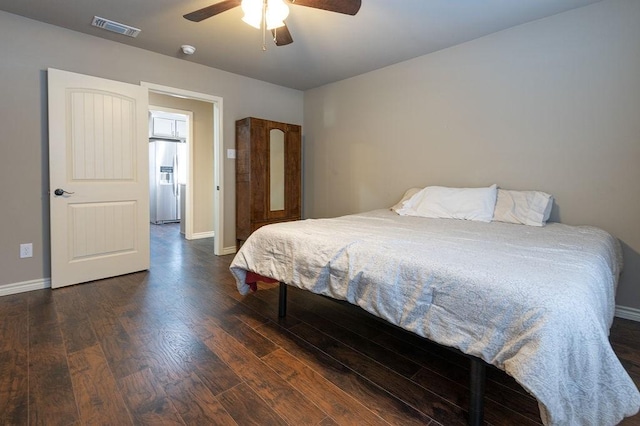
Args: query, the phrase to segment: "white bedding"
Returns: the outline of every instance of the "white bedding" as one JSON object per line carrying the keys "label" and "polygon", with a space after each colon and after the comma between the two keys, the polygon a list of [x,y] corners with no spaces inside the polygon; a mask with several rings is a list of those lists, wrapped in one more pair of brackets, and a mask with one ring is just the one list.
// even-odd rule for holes
{"label": "white bedding", "polygon": [[621,266],[621,253],[617,239],[595,227],[574,227],[553,222],[542,228],[510,224],[399,216],[388,210],[377,211],[331,219],[306,220],[266,226],[253,233],[238,252],[231,265],[240,292],[245,295],[250,289],[244,281],[247,270],[312,292],[351,302],[392,323],[441,344],[453,347],[495,365],[513,377],[538,400],[542,421],[548,425],[612,425],[637,412],[640,406],[640,394],[609,345],[608,334],[613,319],[615,289]]}

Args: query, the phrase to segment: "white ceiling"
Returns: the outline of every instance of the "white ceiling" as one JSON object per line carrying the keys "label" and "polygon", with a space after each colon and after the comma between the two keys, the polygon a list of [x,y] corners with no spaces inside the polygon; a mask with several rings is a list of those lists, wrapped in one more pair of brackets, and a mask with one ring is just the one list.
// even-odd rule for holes
{"label": "white ceiling", "polygon": [[[262,33],[241,21],[243,11],[238,7],[198,23],[188,21],[181,16],[219,1],[212,0],[0,0],[0,9],[5,11],[81,32],[295,89],[305,90],[350,77],[442,49],[517,25],[594,3],[601,0],[362,0],[362,7],[355,17],[290,4],[290,14],[286,22],[294,40],[290,45],[278,47],[268,38],[266,52],[262,52]],[[138,38],[130,38],[90,26],[94,15],[143,29]],[[194,45],[197,50],[192,56],[184,55],[179,47],[184,44]]]}

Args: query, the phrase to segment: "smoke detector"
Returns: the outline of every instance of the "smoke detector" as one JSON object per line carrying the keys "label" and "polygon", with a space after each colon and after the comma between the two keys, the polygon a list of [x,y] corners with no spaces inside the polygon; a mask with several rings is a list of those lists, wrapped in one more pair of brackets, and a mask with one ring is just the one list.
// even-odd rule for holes
{"label": "smoke detector", "polygon": [[189,45],[182,45],[181,48],[184,54],[188,55],[192,55],[195,51],[197,49],[193,46]]}
{"label": "smoke detector", "polygon": [[123,35],[136,38],[141,31],[140,29],[110,20],[96,16],[94,16],[91,25],[100,28]]}

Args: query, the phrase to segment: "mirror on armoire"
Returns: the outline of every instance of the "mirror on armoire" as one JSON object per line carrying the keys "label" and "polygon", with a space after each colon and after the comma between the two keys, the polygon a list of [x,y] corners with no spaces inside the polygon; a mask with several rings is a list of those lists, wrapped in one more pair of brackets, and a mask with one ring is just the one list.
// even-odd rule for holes
{"label": "mirror on armoire", "polygon": [[285,133],[279,129],[271,129],[269,133],[269,189],[270,211],[280,211],[285,210]]}

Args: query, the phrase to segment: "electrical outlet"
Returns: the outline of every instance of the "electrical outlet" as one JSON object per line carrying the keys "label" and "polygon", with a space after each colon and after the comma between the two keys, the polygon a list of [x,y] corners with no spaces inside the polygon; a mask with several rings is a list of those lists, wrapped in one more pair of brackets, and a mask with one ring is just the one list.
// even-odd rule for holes
{"label": "electrical outlet", "polygon": [[24,244],[20,244],[20,258],[29,258],[33,257],[33,247],[32,243],[26,243]]}

